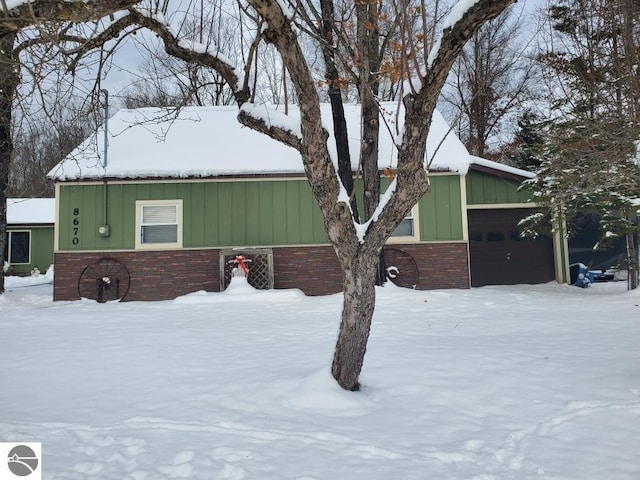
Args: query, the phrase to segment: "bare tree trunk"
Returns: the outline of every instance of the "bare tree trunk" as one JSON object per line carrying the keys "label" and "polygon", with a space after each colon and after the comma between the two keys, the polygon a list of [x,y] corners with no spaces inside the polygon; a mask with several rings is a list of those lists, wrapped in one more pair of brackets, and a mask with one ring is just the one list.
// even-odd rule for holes
{"label": "bare tree trunk", "polygon": [[349,147],[348,133],[342,98],[342,91],[339,72],[336,64],[334,35],[335,25],[334,16],[335,14],[333,0],[321,0],[322,22],[322,35],[321,48],[325,64],[325,79],[328,85],[328,94],[331,104],[333,123],[333,129],[338,159],[338,174],[348,194],[352,198],[351,205],[354,219],[359,220],[357,203],[353,195],[354,184]]}
{"label": "bare tree trunk", "polygon": [[361,105],[363,126],[361,151],[362,165],[362,170],[365,194],[364,199],[364,220],[370,219],[379,203],[380,191],[380,173],[378,163],[379,127],[379,117],[378,106],[374,97],[369,93],[365,93],[362,97]]}
{"label": "bare tree trunk", "polygon": [[[262,31],[262,39],[276,46],[286,67],[300,103],[301,137],[295,136],[288,130],[276,128],[261,117],[254,117],[245,111],[238,116],[241,123],[297,149],[302,155],[306,176],[323,215],[326,233],[337,255],[343,274],[343,312],[331,372],[341,387],[347,390],[358,390],[358,380],[363,364],[375,302],[375,282],[378,266],[378,256],[385,242],[405,216],[422,196],[429,191],[428,173],[424,166],[426,140],[437,98],[454,61],[468,38],[486,21],[501,13],[513,0],[481,0],[470,6],[463,16],[451,27],[444,30],[439,49],[430,59],[431,66],[421,80],[420,89],[404,97],[405,117],[401,144],[398,149],[398,164],[395,191],[376,220],[368,225],[365,238],[359,238],[350,207],[341,200],[341,189],[327,144],[328,133],[322,126],[319,100],[314,80],[288,16],[284,15],[279,3],[272,0],[248,0],[269,26]],[[160,35],[166,41],[171,35]]]}
{"label": "bare tree trunk", "polygon": [[[359,83],[358,87],[361,105],[361,118],[362,126],[360,156],[360,162],[362,166],[362,176],[364,187],[364,193],[363,204],[365,221],[372,217],[379,203],[380,193],[379,147],[380,135],[380,114],[377,99],[380,87],[379,74],[383,52],[380,51],[379,12],[379,6],[378,2],[369,1],[356,3],[357,17],[357,46],[360,53],[359,70]],[[382,268],[376,268],[376,285],[382,285],[386,279]],[[383,266],[383,257],[379,255],[377,266]]]}
{"label": "bare tree trunk", "polygon": [[[0,31],[0,251],[4,254],[7,236],[7,194],[9,175],[13,146],[11,135],[11,120],[13,100],[16,89],[19,82],[19,74],[18,65],[13,56],[14,43],[17,37],[15,31]],[[4,270],[0,268],[0,294],[5,292],[4,279]]]}
{"label": "bare tree trunk", "polygon": [[379,82],[378,77],[380,66],[380,55],[377,2],[369,1],[356,2],[357,20],[357,46],[359,54],[359,92],[362,116],[362,132],[360,156],[364,186],[364,221],[370,219],[379,203],[380,189],[380,175],[378,163],[379,131],[379,114],[377,100],[379,89]]}
{"label": "bare tree trunk", "polygon": [[333,359],[332,374],[342,388],[353,391],[359,389],[358,379],[363,365],[375,304],[375,287],[378,265],[378,252],[367,249],[363,249],[349,262],[349,266],[343,268],[343,307],[340,328]]}

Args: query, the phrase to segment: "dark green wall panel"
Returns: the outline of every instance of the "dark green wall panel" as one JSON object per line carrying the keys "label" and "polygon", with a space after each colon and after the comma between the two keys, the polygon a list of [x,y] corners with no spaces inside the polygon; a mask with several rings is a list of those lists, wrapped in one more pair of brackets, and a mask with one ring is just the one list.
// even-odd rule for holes
{"label": "dark green wall panel", "polygon": [[206,233],[207,215],[205,189],[204,183],[196,183],[184,192],[183,215],[185,224],[192,225],[192,228],[189,229],[189,244],[195,247],[202,247],[206,246]]}
{"label": "dark green wall panel", "polygon": [[265,182],[256,182],[259,196],[259,205],[257,209],[257,218],[255,221],[267,245],[274,244],[274,213],[273,206],[274,182],[267,183]]}
{"label": "dark green wall panel", "polygon": [[216,211],[218,219],[218,241],[220,245],[233,245],[232,238],[233,216],[240,214],[238,206],[234,209],[233,202],[232,183],[220,183],[215,185],[216,189],[218,193],[216,203],[212,206]]}
{"label": "dark green wall panel", "polygon": [[463,229],[461,195],[460,177],[456,175],[439,175],[431,177],[431,192],[423,197],[419,205],[419,223],[421,240],[428,241],[462,240],[463,236]]}
{"label": "dark green wall panel", "polygon": [[483,172],[471,171],[466,175],[467,204],[471,205],[500,204],[517,203],[524,203],[530,201],[531,193],[525,190],[519,190],[520,182],[503,178]]}
{"label": "dark green wall panel", "polygon": [[274,182],[273,187],[273,244],[286,244],[287,240],[286,223],[286,211],[287,207],[286,190],[285,182]]}
{"label": "dark green wall panel", "polygon": [[246,204],[249,206],[256,206],[254,207],[246,208],[244,217],[246,234],[245,233],[246,245],[255,245],[262,240],[260,229],[260,220],[259,222],[260,211],[259,206],[261,201],[259,185],[256,181],[249,183],[245,183],[245,192]]}
{"label": "dark green wall panel", "polygon": [[302,182],[284,182],[286,203],[285,209],[286,213],[286,225],[287,239],[292,243],[297,244],[301,244],[300,225],[300,214],[303,207],[300,203],[299,192],[299,184]]}

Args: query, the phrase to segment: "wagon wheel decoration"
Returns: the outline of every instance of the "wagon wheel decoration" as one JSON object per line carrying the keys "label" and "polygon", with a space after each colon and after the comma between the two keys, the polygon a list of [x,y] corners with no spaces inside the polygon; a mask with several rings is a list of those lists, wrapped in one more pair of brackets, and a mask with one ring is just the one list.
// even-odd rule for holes
{"label": "wagon wheel decoration", "polygon": [[126,266],[117,260],[110,258],[101,258],[101,259],[85,267],[80,276],[78,283],[78,293],[81,298],[88,298],[96,301],[100,303],[116,300],[122,300],[128,292],[130,285],[130,274]]}
{"label": "wagon wheel decoration", "polygon": [[397,286],[415,289],[419,279],[419,272],[417,264],[413,257],[404,250],[393,248],[384,248],[382,259],[385,262],[383,266],[386,273],[387,280],[391,281]]}

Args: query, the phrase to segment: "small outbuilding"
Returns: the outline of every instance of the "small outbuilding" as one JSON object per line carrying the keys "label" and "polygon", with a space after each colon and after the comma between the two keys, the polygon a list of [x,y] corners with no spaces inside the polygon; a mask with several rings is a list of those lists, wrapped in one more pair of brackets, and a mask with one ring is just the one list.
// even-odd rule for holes
{"label": "small outbuilding", "polygon": [[36,268],[43,273],[53,264],[55,205],[55,198],[12,198],[7,200],[7,240],[5,245],[4,260],[7,269],[6,274],[13,275],[28,275]]}
{"label": "small outbuilding", "polygon": [[[235,256],[249,257],[249,282],[259,288],[298,288],[310,295],[336,293],[342,289],[341,270],[325,234],[322,216],[308,184],[298,152],[239,124],[235,107],[190,107],[177,112],[151,108],[119,111],[108,121],[106,151],[104,129],[86,140],[48,174],[55,183],[56,211],[54,298],[60,301],[81,298],[147,300],[170,299],[196,290],[219,291],[226,287]],[[418,289],[455,288],[504,283],[533,283],[559,280],[557,265],[564,261],[552,238],[541,241],[516,239],[517,219],[536,208],[518,185],[531,174],[471,156],[437,111],[426,143],[432,192],[421,199],[390,239],[383,254],[393,282]],[[379,166],[384,187],[389,183],[384,173],[394,170],[397,153],[389,135],[381,135]],[[359,141],[359,105],[347,105],[346,110],[354,172],[357,168]],[[395,105],[389,104],[385,129],[395,130]],[[324,105],[323,118],[331,133],[330,106]],[[486,223],[500,219],[494,230]],[[296,109],[289,107],[291,118],[296,119]]]}

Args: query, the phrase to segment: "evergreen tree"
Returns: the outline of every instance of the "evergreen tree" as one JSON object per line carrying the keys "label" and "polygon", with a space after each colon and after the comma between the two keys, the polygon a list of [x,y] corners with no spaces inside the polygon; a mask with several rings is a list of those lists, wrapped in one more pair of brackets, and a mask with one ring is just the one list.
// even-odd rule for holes
{"label": "evergreen tree", "polygon": [[518,129],[515,134],[514,140],[508,148],[508,153],[505,155],[513,166],[519,168],[530,171],[537,171],[541,165],[545,140],[544,125],[534,113],[530,111],[526,111],[517,121]]}
{"label": "evergreen tree", "polygon": [[[631,289],[638,285],[637,220],[634,199],[640,196],[640,172],[637,160],[637,144],[640,137],[640,91],[637,68],[640,43],[640,3],[635,0],[559,0],[549,9],[549,19],[554,30],[553,46],[540,57],[546,70],[551,93],[555,95],[548,138],[535,184],[537,202],[547,207],[548,215],[559,225],[572,219],[577,212],[593,212],[601,218],[602,246],[620,236],[626,236]],[[529,231],[540,230],[541,216],[528,220]]]}

